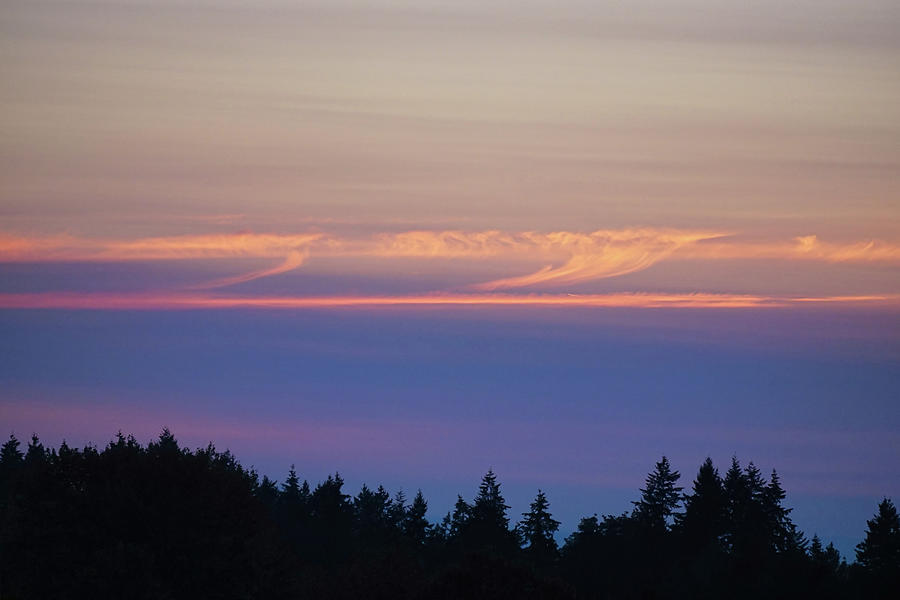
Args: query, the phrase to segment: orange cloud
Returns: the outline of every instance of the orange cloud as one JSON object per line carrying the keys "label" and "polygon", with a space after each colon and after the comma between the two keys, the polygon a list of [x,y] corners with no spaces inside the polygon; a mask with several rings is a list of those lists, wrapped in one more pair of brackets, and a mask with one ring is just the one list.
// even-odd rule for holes
{"label": "orange cloud", "polygon": [[93,240],[65,235],[33,238],[0,235],[0,262],[62,262],[184,260],[235,258],[282,258],[282,262],[277,266],[216,280],[195,286],[198,290],[222,287],[286,272],[300,267],[308,255],[310,245],[324,238],[323,234],[299,234],[291,235],[239,233],[233,234],[155,237],[132,240]]}
{"label": "orange cloud", "polygon": [[455,258],[485,258],[520,252],[529,252],[538,248],[530,238],[531,233],[511,233],[494,230],[471,232],[456,230],[435,231],[419,230],[393,234],[384,234],[377,236],[375,246],[368,252],[375,256],[388,257]]}
{"label": "orange cloud", "polygon": [[811,260],[826,262],[900,262],[900,245],[877,240],[839,244],[823,242],[815,235],[797,237],[788,242],[777,241],[752,243],[733,240],[724,240],[713,242],[705,242],[681,248],[676,254],[677,258],[705,260],[730,259],[766,259]]}
{"label": "orange cloud", "polygon": [[841,245],[820,242],[815,235],[796,238],[796,253],[798,258],[804,258],[822,260],[829,262],[874,261],[900,261],[900,246],[889,244],[879,241],[873,240],[865,242]]}
{"label": "orange cloud", "polygon": [[124,310],[172,310],[240,308],[299,309],[452,306],[522,306],[545,307],[670,308],[769,308],[811,303],[876,304],[896,308],[900,303],[900,295],[865,296],[837,296],[813,298],[800,298],[748,295],[699,293],[689,294],[663,294],[629,293],[577,295],[573,294],[445,294],[402,296],[340,296],[318,297],[276,296],[221,297],[199,294],[26,293],[22,294],[0,294],[0,308]]}
{"label": "orange cloud", "polygon": [[[0,233],[0,262],[46,262],[76,260],[87,260],[88,248],[92,247],[97,248],[97,244],[86,239],[65,235],[30,237],[9,235]],[[80,257],[74,259],[69,257]]]}
{"label": "orange cloud", "polygon": [[317,233],[293,234],[247,233],[139,238],[134,240],[81,238],[67,235],[36,237],[0,235],[0,262],[60,262],[182,260],[249,258],[276,258],[281,262],[275,266],[198,285],[199,289],[226,286],[286,272],[300,267],[308,257],[446,259],[465,260],[526,261],[542,266],[532,272],[475,284],[470,289],[481,291],[573,284],[632,273],[670,259],[710,260],[747,259],[812,260],[826,262],[900,262],[900,246],[882,241],[871,241],[840,244],[822,242],[814,235],[795,238],[789,241],[746,242],[715,232],[646,228],[615,230],[598,230],[591,233],[560,231],[550,233],[452,230],[436,231],[421,230],[361,237],[342,237]]}
{"label": "orange cloud", "polygon": [[720,233],[645,228],[618,230],[600,230],[589,233],[561,231],[548,233],[528,232],[510,233],[493,230],[477,232],[451,231],[415,231],[379,236],[372,254],[383,257],[458,258],[481,259],[502,257],[556,262],[526,275],[500,279],[471,286],[478,290],[491,290],[537,286],[546,284],[573,283],[616,276],[644,269],[667,257],[684,245],[725,235]]}
{"label": "orange cloud", "polygon": [[720,237],[725,234],[702,232],[689,232],[673,230],[637,229],[615,231],[601,230],[588,234],[557,232],[546,234],[525,234],[530,242],[543,250],[564,253],[569,257],[558,267],[548,265],[535,272],[522,276],[501,279],[476,285],[475,289],[492,290],[554,284],[568,284],[618,276],[645,269],[669,256],[683,246],[702,240]]}
{"label": "orange cloud", "polygon": [[0,262],[64,262],[182,260],[244,257],[249,258],[284,258],[293,252],[305,250],[308,246],[324,237],[320,233],[283,235],[275,234],[236,233],[229,234],[194,235],[141,238],[135,240],[101,239],[84,238],[67,235],[36,237],[13,236],[0,234]]}
{"label": "orange cloud", "polygon": [[240,233],[230,234],[144,238],[131,241],[119,241],[108,243],[95,256],[94,260],[151,260],[249,257],[258,258],[283,258],[299,251],[306,251],[310,244],[323,238],[323,234],[298,234],[288,235],[270,234]]}

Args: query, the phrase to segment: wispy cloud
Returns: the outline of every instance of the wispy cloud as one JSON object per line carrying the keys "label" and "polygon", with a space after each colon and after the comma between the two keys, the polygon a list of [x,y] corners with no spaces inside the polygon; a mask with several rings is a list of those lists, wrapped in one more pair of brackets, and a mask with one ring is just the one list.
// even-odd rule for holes
{"label": "wispy cloud", "polygon": [[230,277],[221,278],[193,286],[194,289],[209,289],[225,287],[258,279],[291,271],[301,266],[308,255],[308,250],[296,250],[290,252],[285,260],[280,264],[271,268],[258,270]]}
{"label": "wispy cloud", "polygon": [[46,236],[17,236],[0,234],[0,262],[71,262],[236,259],[240,258],[277,259],[276,265],[199,284],[194,289],[222,287],[288,272],[302,266],[309,258],[324,257],[348,259],[444,259],[462,261],[493,261],[500,268],[521,270],[523,264],[541,265],[538,269],[485,282],[472,282],[468,288],[477,291],[548,287],[582,283],[641,271],[666,260],[681,259],[704,261],[728,259],[766,259],[816,261],[828,263],[873,262],[900,264],[900,244],[874,240],[839,243],[824,242],[813,234],[786,240],[747,241],[722,232],[655,228],[631,228],[618,230],[597,230],[589,233],[562,231],[545,233],[530,231],[523,232],[443,230],[419,230],[396,233],[340,235],[315,232],[290,234],[240,232],[225,234],[148,237],[128,240],[87,238],[68,235]]}
{"label": "wispy cloud", "polygon": [[547,265],[535,272],[521,276],[500,279],[474,286],[475,289],[486,290],[540,286],[550,284],[569,284],[617,276],[645,269],[669,256],[681,247],[702,240],[720,237],[725,234],[715,233],[646,229],[617,231],[598,231],[588,234],[565,232],[556,232],[548,234],[525,234],[526,240],[547,254],[558,252],[569,256],[560,266]]}
{"label": "wispy cloud", "polygon": [[44,237],[0,236],[0,262],[67,262],[185,260],[240,258],[266,258],[283,259],[276,266],[218,279],[193,286],[197,289],[208,289],[227,286],[291,271],[302,265],[309,253],[310,246],[315,242],[323,240],[323,234],[309,233],[288,235],[274,234],[237,233],[139,238],[134,240],[110,240],[82,238],[66,235]]}

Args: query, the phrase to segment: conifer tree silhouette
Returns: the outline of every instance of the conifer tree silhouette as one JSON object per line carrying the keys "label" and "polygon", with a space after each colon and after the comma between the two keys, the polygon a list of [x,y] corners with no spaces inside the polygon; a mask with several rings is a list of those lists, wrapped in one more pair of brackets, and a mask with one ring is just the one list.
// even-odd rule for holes
{"label": "conifer tree silhouette", "polygon": [[515,534],[509,530],[508,506],[501,492],[499,481],[491,468],[483,477],[477,494],[469,510],[469,516],[464,529],[465,546],[469,549],[474,550],[485,551],[505,556],[510,555],[518,545]]}
{"label": "conifer tree silhouette", "polygon": [[467,526],[471,518],[472,511],[472,507],[465,501],[461,495],[457,495],[457,499],[454,505],[452,515],[448,514],[449,519],[448,536],[451,538],[457,538],[461,537]]}
{"label": "conifer tree silhouette", "polygon": [[19,449],[20,443],[14,434],[10,434],[9,439],[0,448],[0,469],[4,470],[17,467],[24,458],[24,454]]}
{"label": "conifer tree silhouette", "polygon": [[808,542],[802,533],[798,531],[789,516],[793,509],[786,508],[782,505],[786,496],[777,473],[774,469],[762,495],[763,510],[765,514],[767,529],[771,537],[770,542],[771,548],[778,552],[805,552]]}
{"label": "conifer tree silhouette", "polygon": [[681,500],[680,495],[682,488],[675,485],[680,477],[678,471],[673,471],[667,458],[663,456],[660,461],[656,463],[654,470],[646,477],[646,487],[640,490],[642,495],[640,500],[635,502],[634,518],[642,525],[658,532],[664,532],[667,528],[667,520],[673,515]]}
{"label": "conifer tree silhouette", "polygon": [[865,569],[869,592],[880,597],[888,597],[887,594],[894,593],[900,588],[900,519],[896,508],[890,499],[885,498],[878,504],[878,511],[874,517],[868,521],[864,540],[857,545],[856,550],[857,561]]}
{"label": "conifer tree silhouette", "polygon": [[722,479],[708,456],[696,475],[692,488],[692,494],[686,494],[683,498],[684,512],[676,515],[677,527],[687,547],[693,552],[708,547],[718,547],[724,534],[726,505]]}
{"label": "conifer tree silhouette", "polygon": [[424,545],[427,539],[429,528],[429,524],[426,518],[426,514],[428,505],[420,488],[416,494],[411,505],[406,512],[402,525],[403,532],[413,541],[416,546],[420,546]]}
{"label": "conifer tree silhouette", "polygon": [[560,522],[554,519],[549,511],[549,503],[543,491],[539,489],[534,501],[531,503],[529,512],[523,514],[523,518],[519,526],[523,541],[526,545],[525,550],[526,554],[534,564],[540,567],[545,567],[555,562],[558,556],[558,546],[554,537],[560,526]]}

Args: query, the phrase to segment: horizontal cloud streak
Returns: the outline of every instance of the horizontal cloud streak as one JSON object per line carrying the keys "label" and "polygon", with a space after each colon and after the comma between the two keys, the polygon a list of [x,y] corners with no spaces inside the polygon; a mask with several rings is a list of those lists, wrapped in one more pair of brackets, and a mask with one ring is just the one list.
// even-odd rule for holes
{"label": "horizontal cloud streak", "polygon": [[228,258],[284,258],[294,252],[305,249],[313,242],[321,239],[324,235],[317,233],[292,234],[288,235],[261,233],[237,233],[229,234],[173,236],[140,238],[135,240],[93,239],[64,235],[40,237],[13,236],[0,234],[0,262],[65,262],[185,260]]}
{"label": "horizontal cloud streak", "polygon": [[273,309],[305,309],[438,306],[523,306],[546,307],[675,308],[749,308],[786,307],[802,303],[876,304],[897,307],[900,302],[900,295],[807,297],[801,298],[711,293],[673,294],[620,293],[616,294],[443,294],[404,296],[330,296],[326,297],[272,296],[224,297],[198,294],[115,294],[38,293],[34,294],[0,294],[0,309],[80,309],[103,310],[161,310],[250,308]]}
{"label": "horizontal cloud streak", "polygon": [[851,262],[889,262],[900,263],[900,245],[877,240],[872,240],[840,244],[821,242],[816,235],[795,237],[791,242],[745,242],[734,240],[726,241],[706,242],[683,248],[678,252],[678,257],[703,260],[730,259],[769,259],[812,260],[832,263]]}

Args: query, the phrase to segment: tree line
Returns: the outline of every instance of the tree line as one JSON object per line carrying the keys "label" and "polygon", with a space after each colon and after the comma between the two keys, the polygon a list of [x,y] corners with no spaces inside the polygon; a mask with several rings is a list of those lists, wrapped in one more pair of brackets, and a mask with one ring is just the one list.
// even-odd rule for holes
{"label": "tree line", "polygon": [[212,445],[192,451],[181,446],[167,429],[146,447],[121,434],[103,448],[44,447],[36,436],[24,448],[13,435],[0,449],[0,599],[145,598],[149,599],[454,598],[640,599],[719,598],[889,598],[900,588],[900,519],[890,499],[881,501],[849,566],[830,542],[807,538],[792,521],[777,471],[765,476],[752,462],[743,467],[735,457],[723,476],[707,458],[687,491],[678,485],[680,475],[664,456],[648,475],[631,512],[585,517],[560,546],[555,538],[561,523],[553,518],[546,493],[539,490],[528,511],[513,521],[496,475],[488,470],[471,501],[459,495],[453,509],[439,521],[430,523],[422,490],[411,497],[364,485],[355,496],[348,495],[338,472],[312,487],[292,469],[281,484],[242,466],[229,451],[220,452]]}

